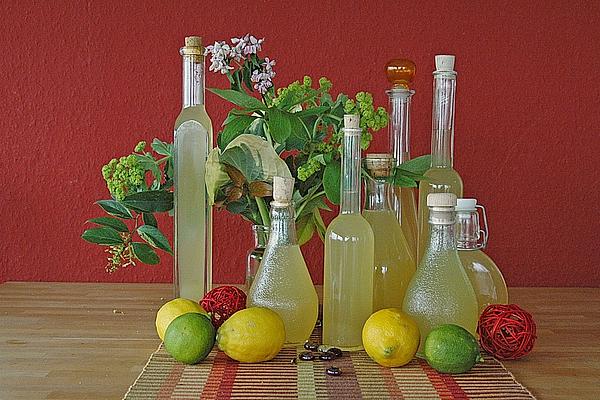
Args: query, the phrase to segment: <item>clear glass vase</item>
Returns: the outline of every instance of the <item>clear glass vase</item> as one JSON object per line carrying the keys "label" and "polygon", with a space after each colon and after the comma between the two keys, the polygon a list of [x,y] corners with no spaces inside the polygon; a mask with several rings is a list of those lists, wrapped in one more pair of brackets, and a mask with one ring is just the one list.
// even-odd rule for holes
{"label": "clear glass vase", "polygon": [[248,293],[261,262],[268,240],[270,227],[261,225],[252,225],[252,230],[254,238],[254,247],[247,252],[247,260],[245,284],[246,292]]}

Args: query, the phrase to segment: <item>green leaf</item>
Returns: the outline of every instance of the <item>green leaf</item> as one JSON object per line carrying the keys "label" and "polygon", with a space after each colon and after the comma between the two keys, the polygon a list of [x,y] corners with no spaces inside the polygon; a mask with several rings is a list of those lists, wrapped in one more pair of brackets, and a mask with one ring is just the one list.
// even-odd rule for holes
{"label": "green leaf", "polygon": [[290,120],[290,135],[286,141],[286,150],[298,150],[303,151],[310,139],[310,134],[307,129],[303,121],[294,114],[292,114]]}
{"label": "green leaf", "polygon": [[399,165],[399,168],[419,175],[423,175],[431,166],[431,155],[422,155],[424,156],[417,157]]}
{"label": "green leaf", "polygon": [[224,150],[230,142],[238,136],[242,134],[251,124],[256,118],[251,116],[243,115],[245,116],[236,116],[229,121],[223,130],[220,134],[219,147]]}
{"label": "green leaf", "polygon": [[136,229],[141,238],[147,242],[154,247],[159,248],[171,254],[173,254],[171,247],[166,237],[162,233],[162,232],[155,227],[150,225],[143,225]]}
{"label": "green leaf", "polygon": [[145,264],[154,265],[159,263],[160,259],[155,250],[151,248],[148,244],[139,242],[133,242],[132,245],[133,252],[135,257]]}
{"label": "green leaf", "polygon": [[238,106],[246,108],[250,110],[266,110],[266,106],[259,100],[243,92],[235,90],[219,89],[213,88],[208,90],[222,98]]}
{"label": "green leaf", "polygon": [[122,201],[123,205],[138,212],[144,212],[149,213],[170,211],[173,207],[173,193],[162,190],[156,190],[154,191],[145,191],[132,194],[125,197]]}
{"label": "green leaf", "polygon": [[311,199],[307,201],[305,205],[299,214],[298,217],[299,218],[303,217],[304,215],[313,213],[314,210],[319,208],[324,209],[329,209],[329,208],[325,202],[323,196],[319,196]]}
{"label": "green leaf", "polygon": [[153,176],[154,176],[155,180],[160,181],[162,175],[160,170],[157,164],[155,159],[150,155],[144,155],[134,154],[140,164],[144,169],[144,170],[151,171]]}
{"label": "green leaf", "polygon": [[219,148],[213,148],[209,154],[205,166],[205,184],[208,196],[209,205],[215,204],[215,199],[220,188],[226,183],[230,181],[230,179],[219,159]]}
{"label": "green leaf", "polygon": [[144,224],[156,227],[157,229],[158,227],[158,223],[155,217],[152,213],[143,213],[142,217],[143,219]]}
{"label": "green leaf", "polygon": [[405,187],[416,187],[418,186],[415,180],[411,178],[404,176],[400,174],[395,174],[391,179],[391,183],[396,186]]}
{"label": "green leaf", "polygon": [[330,110],[330,107],[326,106],[316,106],[318,107],[314,107],[303,110],[293,114],[296,116],[299,117],[313,116],[318,115],[325,113]]}
{"label": "green leaf", "polygon": [[132,219],[133,217],[130,211],[124,206],[120,203],[114,200],[99,200],[94,203],[97,204],[109,214],[113,216],[118,217],[124,219]]}
{"label": "green leaf", "polygon": [[163,142],[157,138],[155,138],[152,143],[151,146],[154,151],[159,154],[167,156],[172,156],[173,152],[173,145],[170,143]]}
{"label": "green leaf", "polygon": [[91,243],[99,244],[104,245],[116,245],[123,244],[123,240],[117,231],[110,227],[104,226],[102,227],[89,229],[84,232],[81,237],[85,240]]}
{"label": "green leaf", "polygon": [[304,244],[310,240],[314,234],[315,226],[313,222],[313,215],[307,215],[300,219],[296,224],[296,228],[298,243],[300,246]]}
{"label": "green leaf", "polygon": [[326,193],[327,198],[334,204],[340,204],[340,187],[341,167],[340,163],[336,162],[330,162],[325,168],[323,176],[323,186]]}
{"label": "green leaf", "polygon": [[314,209],[313,212],[313,219],[315,226],[317,232],[321,240],[323,241],[325,236],[326,231],[326,227],[319,209]]}
{"label": "green leaf", "polygon": [[110,227],[120,232],[130,232],[126,224],[120,220],[115,218],[109,217],[100,217],[98,218],[94,218],[87,221],[90,222],[95,223],[99,225]]}
{"label": "green leaf", "polygon": [[291,115],[287,113],[276,108],[272,108],[267,111],[267,124],[272,137],[277,143],[284,143],[291,134]]}

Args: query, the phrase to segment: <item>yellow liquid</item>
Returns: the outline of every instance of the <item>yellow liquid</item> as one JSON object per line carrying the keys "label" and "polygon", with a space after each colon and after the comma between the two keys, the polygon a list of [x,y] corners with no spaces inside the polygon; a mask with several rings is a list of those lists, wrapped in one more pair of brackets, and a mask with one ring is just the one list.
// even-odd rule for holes
{"label": "yellow liquid", "polygon": [[374,249],[373,308],[373,312],[386,308],[401,308],[407,287],[416,269],[415,262],[394,211],[383,210],[379,211],[369,210],[363,210],[363,216],[370,224],[374,234]]}
{"label": "yellow liquid", "polygon": [[205,164],[208,153],[212,147],[212,125],[203,105],[184,108],[178,117],[175,124],[175,148],[174,152],[175,162],[175,221],[174,254],[175,266],[174,275],[176,296],[198,301],[210,289],[211,279],[211,247],[212,217],[211,208],[208,204],[205,186]]}
{"label": "yellow liquid", "polygon": [[458,173],[453,168],[445,168],[435,167],[429,169],[424,175],[429,179],[428,181],[422,180],[419,185],[419,195],[418,224],[419,230],[417,254],[417,265],[419,265],[427,246],[429,242],[429,209],[427,206],[427,195],[430,193],[454,193],[459,198],[463,198],[463,185],[462,180]]}
{"label": "yellow liquid", "polygon": [[455,324],[463,327],[475,336],[478,317],[478,303],[472,286],[465,272],[455,251],[439,252],[434,262],[430,261],[427,254],[417,270],[407,290],[402,310],[414,318],[418,325],[421,335],[421,348],[428,333],[434,328],[443,324]]}
{"label": "yellow liquid", "polygon": [[286,343],[296,345],[303,343],[308,339],[314,329],[318,314],[318,298],[299,246],[295,245],[274,246],[266,251],[248,294],[247,307],[265,307],[277,312],[284,322],[286,333]]}
{"label": "yellow liquid", "polygon": [[479,314],[490,304],[508,304],[508,290],[504,279],[502,273],[490,257],[480,250],[459,250],[458,254],[465,271],[471,282],[477,298],[479,307]]}
{"label": "yellow liquid", "polygon": [[341,214],[329,224],[325,238],[323,305],[323,343],[351,351],[362,349],[362,329],[364,324],[373,311],[373,276],[374,254],[374,238],[372,230],[368,222],[359,214]]}
{"label": "yellow liquid", "polygon": [[417,258],[418,229],[417,220],[417,208],[415,194],[413,188],[397,187],[396,190],[396,196],[400,195],[401,212],[400,221],[401,228],[414,260],[418,259]]}

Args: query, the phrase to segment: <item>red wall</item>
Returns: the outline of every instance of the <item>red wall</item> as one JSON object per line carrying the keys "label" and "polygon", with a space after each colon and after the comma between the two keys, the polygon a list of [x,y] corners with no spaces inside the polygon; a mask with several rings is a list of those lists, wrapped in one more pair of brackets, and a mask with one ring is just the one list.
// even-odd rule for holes
{"label": "red wall", "polygon": [[[282,86],[307,74],[330,77],[336,90],[351,94],[359,90],[372,90],[378,103],[386,104],[383,64],[392,57],[404,56],[413,59],[418,67],[413,110],[413,155],[429,152],[433,55],[440,53],[455,53],[458,82],[455,150],[455,165],[465,181],[465,196],[475,196],[489,209],[491,239],[488,253],[501,265],[509,285],[599,286],[599,171],[597,159],[599,144],[600,3],[592,1],[486,2],[482,8],[469,1],[431,2],[386,1],[358,2],[301,1],[280,6],[275,2],[167,1],[16,1],[0,2],[0,131],[3,153],[0,178],[0,281],[18,280],[170,282],[172,260],[166,256],[161,266],[140,266],[109,275],[104,272],[104,251],[79,239],[86,219],[102,214],[93,201],[108,196],[99,168],[111,158],[128,153],[140,139],[171,139],[172,124],[180,108],[180,57],[177,52],[185,35],[198,34],[210,42],[250,32],[266,39],[263,54],[276,59],[277,85]],[[242,281],[246,251],[251,243],[249,226],[235,217],[219,212],[215,217],[215,281]],[[316,283],[322,282],[322,244],[316,239],[303,249]],[[206,105],[217,129],[229,105],[209,94]],[[386,132],[376,137],[372,150],[383,151],[387,146]],[[211,73],[207,78],[208,87],[227,85],[222,77]]]}

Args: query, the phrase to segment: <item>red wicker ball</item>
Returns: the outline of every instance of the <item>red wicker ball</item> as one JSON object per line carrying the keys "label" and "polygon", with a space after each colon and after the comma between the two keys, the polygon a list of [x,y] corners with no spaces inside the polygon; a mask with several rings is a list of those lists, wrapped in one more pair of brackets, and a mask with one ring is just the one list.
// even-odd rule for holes
{"label": "red wicker ball", "polygon": [[504,360],[514,360],[522,357],[528,354],[532,349],[536,339],[536,326],[531,314],[514,304],[505,305],[501,304],[492,304],[485,308],[479,319],[477,330],[480,337],[480,344],[483,349],[497,358]]}
{"label": "red wicker ball", "polygon": [[211,290],[206,294],[200,302],[200,304],[205,310],[211,314],[211,318],[213,325],[217,328],[221,326],[228,318],[236,312],[245,308],[246,306],[246,294],[239,288],[232,286],[222,286]]}

